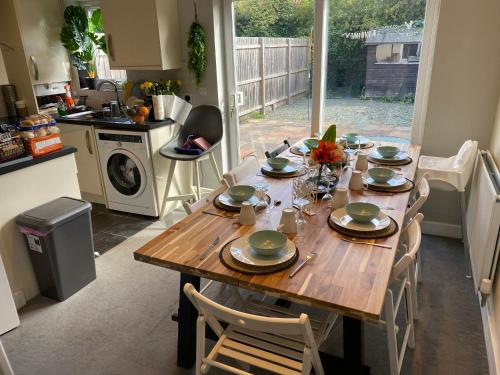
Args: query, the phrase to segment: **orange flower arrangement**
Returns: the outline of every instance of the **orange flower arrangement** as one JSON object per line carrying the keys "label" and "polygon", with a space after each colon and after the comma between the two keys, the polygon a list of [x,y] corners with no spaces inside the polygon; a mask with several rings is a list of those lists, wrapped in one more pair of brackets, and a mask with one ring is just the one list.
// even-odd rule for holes
{"label": "orange flower arrangement", "polygon": [[311,158],[316,162],[320,164],[331,163],[335,163],[342,160],[344,154],[342,146],[332,141],[327,141],[319,140],[317,148],[311,149]]}

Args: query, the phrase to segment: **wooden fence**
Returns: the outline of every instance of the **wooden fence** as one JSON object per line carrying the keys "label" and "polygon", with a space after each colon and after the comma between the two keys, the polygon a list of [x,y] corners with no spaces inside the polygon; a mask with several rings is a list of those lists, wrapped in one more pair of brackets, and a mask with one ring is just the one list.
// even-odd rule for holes
{"label": "wooden fence", "polygon": [[289,102],[291,97],[307,92],[309,83],[308,72],[310,44],[308,38],[270,38],[248,37],[237,37],[235,45],[237,89],[243,96],[243,104],[238,107],[240,116],[259,110],[264,115],[267,106],[275,105]]}

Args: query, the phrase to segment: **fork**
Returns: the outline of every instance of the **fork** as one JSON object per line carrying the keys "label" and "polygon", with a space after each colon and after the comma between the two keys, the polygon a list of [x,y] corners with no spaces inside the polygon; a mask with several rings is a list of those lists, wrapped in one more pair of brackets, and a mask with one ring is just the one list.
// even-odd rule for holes
{"label": "fork", "polygon": [[219,242],[220,240],[220,236],[217,236],[214,240],[204,252],[200,255],[199,259],[201,260],[205,259],[208,255],[214,248]]}

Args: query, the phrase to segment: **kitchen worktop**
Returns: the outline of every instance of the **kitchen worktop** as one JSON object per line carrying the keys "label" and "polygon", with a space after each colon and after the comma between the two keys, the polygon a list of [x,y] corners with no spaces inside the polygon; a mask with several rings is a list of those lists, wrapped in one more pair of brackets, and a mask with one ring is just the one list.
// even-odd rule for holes
{"label": "kitchen worktop", "polygon": [[17,163],[9,163],[5,165],[0,164],[0,175],[2,175],[45,162],[67,155],[77,152],[77,148],[70,146],[63,146],[63,148],[59,150],[40,156],[27,160],[21,161]]}
{"label": "kitchen worktop", "polygon": [[130,122],[130,120],[113,121],[112,119],[86,119],[68,118],[56,115],[54,115],[56,122],[71,124],[94,126],[94,127],[99,128],[119,129],[126,130],[133,130],[146,131],[166,126],[169,126],[175,123],[173,120],[169,119],[158,121],[146,121],[145,124],[134,124]]}

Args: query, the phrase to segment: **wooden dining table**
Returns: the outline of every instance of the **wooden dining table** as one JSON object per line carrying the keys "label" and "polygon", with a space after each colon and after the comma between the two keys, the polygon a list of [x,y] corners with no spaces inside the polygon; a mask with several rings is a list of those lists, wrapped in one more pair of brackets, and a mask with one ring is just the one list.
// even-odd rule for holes
{"label": "wooden dining table", "polygon": [[[177,365],[186,368],[192,367],[195,360],[196,322],[197,312],[183,293],[183,285],[188,282],[200,289],[200,277],[217,281],[264,294],[291,300],[327,310],[333,310],[343,315],[343,339],[344,357],[341,359],[322,353],[326,374],[341,369],[340,373],[370,373],[364,362],[364,321],[380,319],[387,288],[399,241],[405,213],[411,192],[387,194],[369,190],[356,191],[348,190],[349,202],[363,201],[376,204],[398,223],[399,229],[397,233],[387,238],[367,241],[391,246],[387,248],[343,241],[341,234],[333,230],[326,222],[332,210],[319,200],[312,207],[313,216],[306,215],[308,230],[306,236],[294,237],[300,254],[297,265],[312,251],[318,255],[291,279],[289,275],[294,266],[276,273],[265,275],[247,275],[227,268],[219,259],[219,253],[223,246],[233,239],[264,229],[276,229],[279,223],[282,209],[292,207],[292,178],[273,178],[262,175],[260,171],[251,175],[242,184],[254,184],[264,180],[268,185],[268,194],[271,199],[281,201],[280,205],[272,208],[269,214],[263,210],[257,214],[257,223],[252,226],[241,226],[234,219],[207,214],[203,211],[217,212],[212,202],[207,202],[205,206],[189,215],[134,252],[134,258],[139,261],[175,270],[180,272],[178,323],[178,342]],[[408,151],[408,155],[413,159],[412,163],[399,167],[397,171],[410,180],[414,180],[420,149],[420,145],[398,145]],[[218,236],[220,241],[203,261],[199,257]],[[351,173],[349,168],[343,174],[338,186],[347,187]],[[301,158],[287,150],[282,155],[300,163]],[[375,148],[360,151],[368,154]],[[396,145],[384,141],[383,145]]]}

